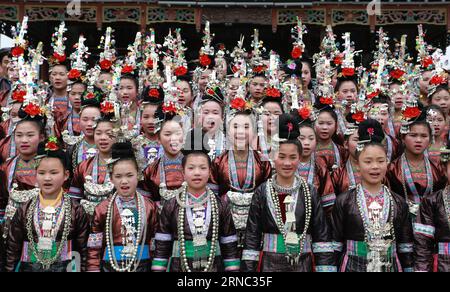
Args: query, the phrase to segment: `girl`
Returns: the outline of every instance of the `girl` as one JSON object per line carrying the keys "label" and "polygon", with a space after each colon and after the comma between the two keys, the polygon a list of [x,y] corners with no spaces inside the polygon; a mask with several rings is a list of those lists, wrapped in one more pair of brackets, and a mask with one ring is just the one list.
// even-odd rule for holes
{"label": "girl", "polygon": [[412,271],[412,262],[413,243],[412,228],[408,215],[408,208],[403,198],[393,192],[382,183],[387,170],[388,163],[385,149],[383,144],[384,134],[381,126],[376,120],[366,120],[359,125],[358,134],[357,162],[361,177],[361,183],[354,189],[345,192],[337,197],[332,216],[332,231],[336,249],[339,253],[339,271],[344,272],[391,272]]}
{"label": "girl", "polygon": [[219,87],[209,87],[206,91],[201,104],[200,113],[200,125],[204,132],[205,131],[208,138],[208,144],[211,150],[210,157],[214,159],[222,154],[226,149],[226,141],[223,128],[224,97]]}
{"label": "girl", "polygon": [[349,156],[345,164],[340,167],[332,173],[331,178],[334,188],[337,197],[338,196],[346,191],[355,189],[357,185],[361,183],[361,175],[357,167],[357,151],[356,151],[359,139],[358,134],[358,126],[361,120],[354,120],[358,117],[354,114],[350,112],[346,117],[347,122],[346,127],[344,147],[347,152]]}
{"label": "girl", "polygon": [[345,117],[350,111],[352,103],[353,104],[356,102],[358,94],[358,85],[357,81],[356,76],[344,77],[340,76],[337,81],[335,88],[335,93],[339,101],[340,101],[341,107],[336,109],[335,110],[337,116],[338,126],[337,132],[341,138],[342,138],[345,133],[346,128],[345,123]]}
{"label": "girl", "polygon": [[[212,188],[226,201],[230,203],[234,221],[240,239],[239,244],[243,243],[243,238],[245,231],[248,213],[251,201],[254,191],[258,186],[269,178],[271,174],[271,166],[269,161],[262,159],[258,152],[251,149],[250,146],[255,129],[254,122],[254,117],[249,111],[241,111],[234,109],[229,120],[228,138],[230,142],[231,148],[215,160],[212,167],[211,176],[211,180]],[[232,105],[236,104],[232,102]]]}
{"label": "girl", "polygon": [[[198,109],[203,98],[199,98],[193,101],[193,92],[190,81],[189,77],[185,76],[178,76],[177,79],[176,84],[179,94],[178,103],[180,107],[184,109],[184,114],[181,121],[184,131],[186,132],[190,130],[192,126],[194,119],[194,110]],[[201,95],[204,96],[206,92]]]}
{"label": "girl", "polygon": [[158,223],[156,205],[137,192],[138,178],[140,172],[131,142],[119,142],[112,145],[112,150],[111,179],[116,191],[112,197],[99,204],[96,208],[91,232],[88,242],[88,258],[87,271],[92,272],[149,272],[151,267],[150,248]]}
{"label": "girl", "polygon": [[212,192],[207,186],[210,173],[211,161],[208,155],[209,150],[205,144],[204,132],[193,130],[187,136],[183,152],[184,156],[182,164],[185,181],[184,186],[179,193],[164,204],[160,219],[159,229],[155,237],[156,243],[156,249],[152,267],[152,271],[191,272],[225,272],[239,271],[240,263],[237,242],[236,231],[229,207]]}
{"label": "girl", "polygon": [[175,119],[175,113],[171,112],[164,112],[163,106],[159,106],[155,117],[162,123],[158,132],[158,137],[164,152],[164,154],[147,167],[144,172],[144,194],[157,203],[160,210],[165,202],[174,196],[174,191],[181,187],[184,180],[182,170],[181,161],[183,156],[181,152],[183,144],[183,126]]}
{"label": "girl", "polygon": [[310,185],[313,185],[316,189],[321,201],[323,207],[327,212],[330,211],[335,199],[335,194],[331,179],[324,160],[316,157],[315,153],[317,144],[317,136],[315,132],[311,115],[311,110],[308,108],[301,108],[298,110],[293,110],[291,114],[296,124],[299,125],[299,135],[298,139],[301,143],[302,149],[298,170],[298,174]]}
{"label": "girl", "polygon": [[[0,222],[6,217],[6,228],[7,229],[15,213],[16,209],[20,207],[22,203],[28,201],[34,192],[21,192],[27,190],[33,190],[36,186],[36,163],[35,158],[38,151],[38,146],[40,142],[44,141],[45,137],[44,133],[45,115],[35,115],[31,110],[37,106],[29,102],[28,106],[23,106],[19,111],[19,116],[21,119],[17,124],[13,134],[18,155],[4,163],[0,167],[0,180],[3,182],[0,187]],[[4,235],[8,235],[5,230]],[[4,213],[7,208],[7,214]]]}
{"label": "girl", "polygon": [[95,154],[96,148],[94,138],[94,125],[101,115],[101,108],[100,104],[103,96],[99,90],[94,90],[94,92],[84,91],[82,98],[82,104],[80,112],[80,128],[81,134],[77,139],[73,139],[63,133],[63,141],[68,145],[67,149],[71,160],[71,169],[75,170],[80,163],[86,160]]}
{"label": "girl", "polygon": [[148,164],[154,163],[152,162],[161,156],[161,146],[158,140],[157,132],[155,114],[158,107],[164,100],[164,92],[161,87],[149,87],[151,86],[145,88],[142,95],[141,113],[141,134],[131,140],[134,146],[141,151],[141,156],[146,158]]}
{"label": "girl", "polygon": [[93,215],[96,206],[111,195],[114,186],[111,181],[109,173],[107,171],[107,166],[111,159],[112,152],[112,146],[116,140],[114,132],[115,124],[111,116],[105,115],[102,119],[98,120],[94,128],[94,140],[98,153],[92,157],[80,163],[74,171],[74,173],[69,192],[70,196],[75,199],[81,199],[81,204],[89,216]]}
{"label": "girl", "polygon": [[276,133],[277,129],[276,121],[283,113],[283,108],[281,104],[281,95],[279,99],[275,98],[267,97],[263,100],[262,105],[263,110],[262,115],[259,116],[258,123],[257,149],[259,149],[261,154],[267,158],[269,158],[270,150],[271,150],[272,138]]}
{"label": "girl", "polygon": [[258,73],[254,73],[254,74],[251,78],[248,83],[248,91],[249,95],[248,100],[251,100],[256,106],[260,105],[261,102],[264,97],[264,92],[265,94],[267,84],[267,80],[264,72],[260,72]]}
{"label": "girl", "polygon": [[298,126],[291,116],[285,114],[279,117],[279,148],[274,149],[275,155],[274,161],[276,173],[272,178],[258,187],[252,199],[247,223],[245,244],[242,259],[242,270],[248,272],[256,272],[260,260],[261,272],[313,272],[313,254],[314,258],[316,271],[336,271],[334,260],[334,250],[329,236],[326,218],[321,206],[319,196],[313,187],[297,174],[302,150],[300,143],[297,139],[299,135]]}
{"label": "girl", "polygon": [[46,104],[50,105],[53,110],[63,114],[67,112],[69,108],[69,104],[67,95],[68,91],[68,73],[67,64],[63,63],[59,63],[54,65],[50,69],[50,75],[49,77],[51,85],[49,94],[47,99]]}
{"label": "girl", "polygon": [[128,126],[128,130],[135,129],[139,134],[141,126],[140,124],[141,118],[141,113],[139,109],[138,92],[138,82],[135,76],[127,73],[122,75],[120,81],[118,93],[120,103],[122,107],[125,106],[129,107]]}
{"label": "girl", "polygon": [[447,83],[444,84],[446,85],[440,85],[434,88],[431,95],[429,93],[429,104],[440,106],[441,108],[444,112],[447,118],[448,114],[449,116],[450,106],[450,92]]}
{"label": "girl", "polygon": [[439,106],[431,105],[426,108],[427,120],[430,124],[432,128],[433,136],[432,142],[428,149],[428,156],[431,161],[436,165],[440,165],[440,150],[445,144],[446,137],[447,133],[447,127],[446,129],[447,123],[446,116],[443,110]]}
{"label": "girl", "polygon": [[393,104],[394,108],[393,123],[394,133],[391,132],[390,135],[394,137],[398,137],[399,135],[401,124],[402,109],[405,99],[406,99],[402,89],[403,89],[403,86],[401,82],[396,80],[394,80],[390,83],[389,88],[391,103]]}
{"label": "girl", "polygon": [[385,143],[389,162],[398,157],[399,145],[398,140],[393,137],[390,133],[395,133],[389,111],[390,105],[387,97],[383,95],[379,95],[379,97],[373,98],[371,101],[368,117],[377,120],[381,124],[383,129],[385,132]]}
{"label": "girl", "polygon": [[[415,263],[415,272],[430,272],[435,271],[442,272],[446,272],[450,271],[449,262],[448,262],[450,235],[450,225],[448,214],[449,206],[449,191],[450,179],[447,179],[447,184],[444,189],[436,192],[431,195],[424,197],[420,206],[416,223],[414,223],[415,243],[414,247]],[[442,162],[446,167],[446,172],[447,178],[450,178],[450,166],[449,161],[450,155],[450,140],[442,150],[441,155]],[[433,256],[437,253],[437,257]]]}
{"label": "girl", "polygon": [[304,97],[304,102],[305,102],[311,105],[315,104],[315,97],[312,88],[313,88],[312,84],[312,80],[314,75],[313,67],[311,61],[306,59],[302,59],[301,64],[302,62],[302,75],[301,75],[303,86],[302,84],[303,92],[305,92],[306,93]]}
{"label": "girl", "polygon": [[402,126],[402,139],[405,149],[404,153],[390,164],[387,174],[387,179],[392,190],[397,193],[402,195],[407,201],[410,213],[414,216],[416,215],[422,198],[427,195],[431,194],[435,191],[441,190],[445,185],[445,177],[440,166],[436,166],[425,154],[430,144],[432,133],[430,126],[426,120],[426,113],[421,104],[409,104],[409,106],[403,113],[405,123]]}
{"label": "girl", "polygon": [[9,117],[0,123],[0,139],[4,139],[5,137],[10,136],[13,132],[15,126],[20,119],[18,114],[23,102],[23,98],[26,93],[27,92],[20,87],[17,87],[12,93],[12,98],[8,103]]}
{"label": "girl", "polygon": [[70,86],[68,97],[70,104],[70,108],[68,111],[61,114],[55,114],[56,121],[53,129],[56,137],[62,142],[62,132],[67,131],[68,135],[75,136],[80,136],[80,116],[82,95],[86,90],[86,85],[80,82],[78,82],[71,85]]}
{"label": "girl", "polygon": [[18,210],[12,221],[8,237],[6,271],[11,272],[17,270],[24,272],[64,272],[70,269],[70,264],[74,251],[80,255],[80,266],[76,267],[77,271],[86,271],[87,243],[89,232],[89,224],[88,219],[82,207],[72,201],[63,189],[64,182],[69,178],[69,161],[57,142],[56,138],[52,137],[48,142],[40,144],[38,154],[39,158],[36,171],[36,176],[39,192]]}
{"label": "girl", "polygon": [[342,165],[345,160],[345,155],[344,150],[341,146],[336,144],[333,139],[337,132],[338,119],[333,107],[327,104],[322,104],[320,100],[315,104],[315,108],[320,112],[315,123],[315,130],[318,136],[318,140],[316,152],[316,156],[324,159],[328,170],[330,172],[338,168]]}

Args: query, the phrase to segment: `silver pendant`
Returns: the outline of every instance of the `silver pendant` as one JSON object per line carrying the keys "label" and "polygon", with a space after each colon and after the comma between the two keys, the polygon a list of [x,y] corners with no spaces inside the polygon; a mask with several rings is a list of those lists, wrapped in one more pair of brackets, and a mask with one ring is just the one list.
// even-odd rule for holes
{"label": "silver pendant", "polygon": [[206,246],[207,244],[207,240],[205,236],[201,235],[194,235],[193,238],[193,244],[195,247]]}
{"label": "silver pendant", "polygon": [[40,238],[38,244],[38,250],[45,251],[52,251],[53,245],[53,240],[50,238]]}

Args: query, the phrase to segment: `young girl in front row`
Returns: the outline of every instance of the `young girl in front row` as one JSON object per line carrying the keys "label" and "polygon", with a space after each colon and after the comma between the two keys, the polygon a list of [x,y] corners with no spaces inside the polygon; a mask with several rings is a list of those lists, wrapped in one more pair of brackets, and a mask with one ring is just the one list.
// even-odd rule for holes
{"label": "young girl in front row", "polygon": [[151,241],[155,234],[158,222],[157,218],[158,214],[156,205],[137,191],[138,179],[140,171],[131,142],[119,142],[112,145],[111,179],[116,191],[112,197],[100,203],[95,209],[91,232],[88,243],[89,252],[87,270],[91,272],[150,272],[151,262],[150,253]]}
{"label": "young girl in front row", "polygon": [[225,203],[207,187],[211,165],[205,134],[200,130],[194,129],[187,136],[183,152],[184,156],[182,161],[184,177],[186,182],[176,197],[167,201],[162,210],[158,232],[155,237],[156,243],[155,257],[152,266],[152,271],[191,272],[210,272],[239,271],[240,263],[239,254],[237,246],[237,235],[229,205]]}
{"label": "young girl in front row", "polygon": [[361,183],[357,185],[355,189],[350,190],[338,196],[333,211],[332,230],[336,248],[339,255],[339,268],[341,272],[391,272],[412,271],[413,234],[408,214],[408,208],[405,200],[382,184],[388,167],[387,154],[383,142],[385,136],[381,126],[376,120],[366,120],[359,125],[358,134],[359,139],[357,151],[357,161],[361,176]]}
{"label": "young girl in front row", "polygon": [[27,203],[19,208],[11,223],[8,237],[6,271],[11,272],[18,270],[22,272],[64,272],[71,269],[70,265],[74,251],[80,255],[80,265],[77,270],[85,271],[87,255],[87,242],[89,234],[89,223],[88,218],[82,207],[71,199],[63,189],[64,182],[69,178],[69,161],[66,154],[56,142],[53,136],[48,142],[39,144],[36,180],[40,191],[38,195],[33,198]]}

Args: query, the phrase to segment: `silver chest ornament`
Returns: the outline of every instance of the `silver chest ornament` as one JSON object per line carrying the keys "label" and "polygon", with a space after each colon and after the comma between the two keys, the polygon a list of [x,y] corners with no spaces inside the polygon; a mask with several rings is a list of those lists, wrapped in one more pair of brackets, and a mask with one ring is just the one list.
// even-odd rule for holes
{"label": "silver chest ornament", "polygon": [[135,217],[132,211],[128,209],[124,209],[121,214],[122,225],[121,226],[122,244],[123,242],[122,258],[131,258],[135,255],[136,251],[136,244],[135,246],[137,232],[136,227]]}
{"label": "silver chest ornament", "polygon": [[31,190],[27,190],[23,191],[16,190],[18,187],[17,183],[12,184],[12,188],[8,202],[5,212],[5,220],[3,234],[3,238],[7,238],[10,225],[11,221],[13,218],[18,208],[19,208],[24,204],[28,202],[39,195],[40,190],[37,188]]}
{"label": "silver chest ornament", "polygon": [[92,215],[94,214],[95,208],[98,204],[109,197],[112,193],[114,186],[108,179],[102,184],[97,184],[93,182],[92,176],[86,176],[84,186],[86,199],[81,199],[80,203],[85,210],[87,214]]}
{"label": "silver chest ornament", "polygon": [[390,223],[384,224],[382,214],[383,208],[378,202],[374,201],[368,206],[369,218],[371,223],[367,230],[371,236],[371,238],[368,242],[369,251],[367,256],[368,262],[367,268],[367,272],[385,272],[391,270],[392,264],[389,259],[388,250],[391,246],[393,241],[391,240],[385,240],[386,237],[391,235],[391,228]]}
{"label": "silver chest ornament", "polygon": [[53,247],[54,238],[56,237],[55,224],[56,226],[56,209],[53,207],[48,206],[50,207],[46,207],[42,212],[43,213],[42,230],[42,236],[39,237],[38,248],[39,250],[44,251],[51,251]]}
{"label": "silver chest ornament", "polygon": [[237,230],[245,230],[246,228],[249,210],[252,199],[254,193],[245,193],[229,191],[227,195],[231,203],[232,216]]}

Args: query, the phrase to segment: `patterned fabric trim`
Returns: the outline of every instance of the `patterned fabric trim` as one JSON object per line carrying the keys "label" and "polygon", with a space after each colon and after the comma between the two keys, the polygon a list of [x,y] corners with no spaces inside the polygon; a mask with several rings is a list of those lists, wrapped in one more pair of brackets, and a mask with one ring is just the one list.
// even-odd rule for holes
{"label": "patterned fabric trim", "polygon": [[318,265],[317,267],[316,265],[316,272],[337,272],[337,267],[335,266]]}
{"label": "patterned fabric trim", "polygon": [[155,236],[155,240],[162,241],[172,241],[173,239],[172,235],[171,234],[163,233],[156,233]]}
{"label": "patterned fabric trim", "polygon": [[336,196],[333,192],[332,194],[323,195],[321,198],[321,201],[322,205],[324,208],[332,206],[335,204]]}
{"label": "patterned fabric trim", "polygon": [[423,235],[430,238],[434,238],[435,232],[435,227],[430,225],[426,225],[418,223],[414,223],[413,225],[414,229],[414,233]]}
{"label": "patterned fabric trim", "polygon": [[317,242],[312,244],[312,249],[313,253],[319,253],[334,252],[335,249],[334,244],[335,243],[329,242]]}
{"label": "patterned fabric trim", "polygon": [[237,235],[231,235],[233,236],[221,237],[220,240],[220,244],[226,244],[236,242],[238,241]]}
{"label": "patterned fabric trim", "polygon": [[93,233],[89,235],[88,243],[87,244],[88,248],[101,248],[103,243],[103,233]]}
{"label": "patterned fabric trim", "polygon": [[401,253],[412,253],[413,251],[413,243],[401,243],[399,244],[398,245],[398,252]]}
{"label": "patterned fabric trim", "polygon": [[259,259],[260,251],[254,250],[243,250],[242,256],[242,260],[251,261],[258,261]]}

